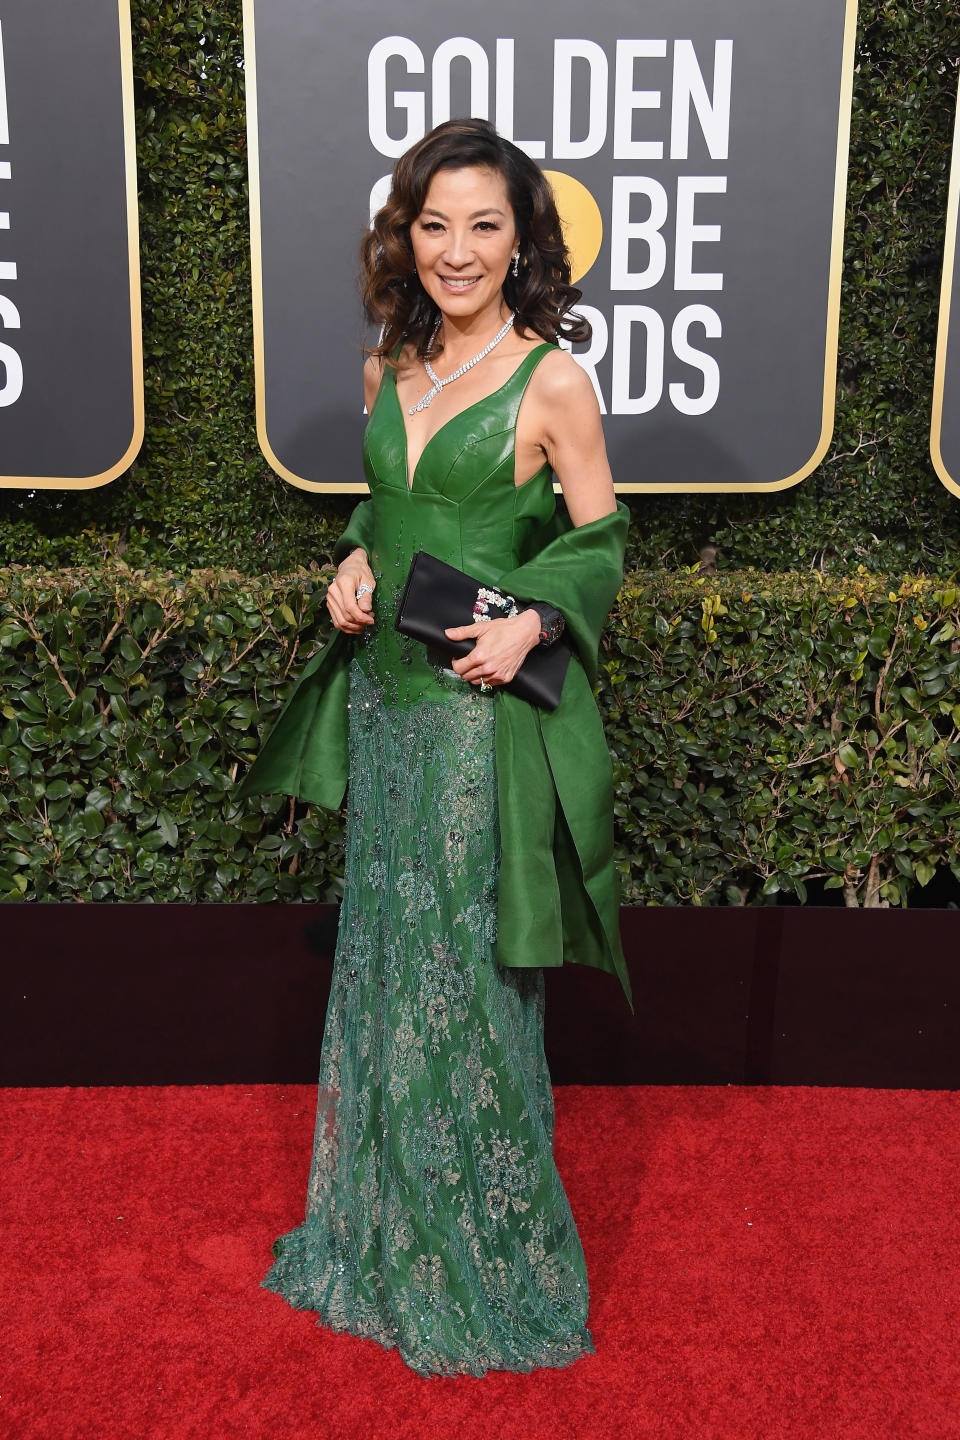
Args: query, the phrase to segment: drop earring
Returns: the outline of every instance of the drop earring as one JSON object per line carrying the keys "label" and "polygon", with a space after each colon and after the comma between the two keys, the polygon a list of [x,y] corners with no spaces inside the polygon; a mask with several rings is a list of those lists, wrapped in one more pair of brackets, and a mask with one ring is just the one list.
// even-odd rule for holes
{"label": "drop earring", "polygon": [[513,256],[512,273],[514,277],[518,277],[520,254],[519,247]]}

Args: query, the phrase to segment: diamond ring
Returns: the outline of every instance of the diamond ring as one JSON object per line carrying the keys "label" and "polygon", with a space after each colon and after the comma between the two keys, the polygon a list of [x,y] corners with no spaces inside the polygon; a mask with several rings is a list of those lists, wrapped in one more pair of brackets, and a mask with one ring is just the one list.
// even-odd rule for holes
{"label": "diamond ring", "polygon": [[372,594],[372,587],[363,582],[355,591],[355,599],[359,601],[364,594]]}

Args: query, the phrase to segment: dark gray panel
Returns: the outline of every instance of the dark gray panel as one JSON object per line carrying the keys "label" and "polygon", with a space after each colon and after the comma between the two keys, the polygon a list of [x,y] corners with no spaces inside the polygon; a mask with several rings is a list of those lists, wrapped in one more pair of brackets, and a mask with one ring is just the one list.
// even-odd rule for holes
{"label": "dark gray panel", "polygon": [[[497,0],[454,20],[441,0],[415,0],[399,14],[383,0],[345,11],[301,0],[247,0],[256,31],[257,113],[260,140],[266,433],[280,465],[311,484],[360,482],[362,328],[356,286],[356,254],[372,186],[394,163],[375,149],[369,134],[367,58],[376,41],[399,32],[423,52],[426,75],[407,75],[401,59],[389,61],[387,88],[426,92],[426,124],[431,118],[431,61],[440,43],[462,33],[481,46],[490,63],[489,114],[495,119],[494,62],[498,37],[515,41],[514,138],[544,140],[543,167],[572,174],[592,191],[605,222],[599,258],[580,283],[587,303],[606,317],[612,341],[616,306],[648,305],[661,317],[667,336],[663,398],[645,414],[608,413],[605,426],[615,478],[620,485],[745,488],[776,485],[809,463],[822,436],[825,375],[832,405],[833,355],[828,352],[828,302],[847,7],[843,0],[776,0],[653,0],[639,8],[625,0],[604,0],[586,12],[575,0],[556,0],[545,15]],[[653,289],[610,291],[611,192],[613,176],[650,176],[664,186],[670,202],[667,275]],[[599,153],[581,160],[554,156],[552,146],[554,37],[585,37],[601,47],[608,59],[607,138]],[[689,158],[670,159],[670,93],[675,41],[690,40],[710,89],[716,40],[733,41],[729,156],[712,159],[696,119],[691,120]],[[635,87],[662,89],[662,106],[635,116],[635,138],[666,141],[664,159],[614,159],[613,137],[616,41],[639,37],[667,40],[667,56],[637,62]],[[723,290],[674,291],[671,238],[678,176],[726,177],[726,193],[702,195],[696,203],[696,223],[721,225],[721,239],[694,247],[696,269],[723,272]],[[712,340],[695,331],[692,343],[715,357],[721,373],[717,401],[704,415],[683,414],[670,402],[670,382],[686,382],[691,396],[701,393],[702,377],[672,354],[668,338],[676,313],[690,303],[715,309],[723,334]],[[574,138],[587,132],[586,61],[577,61],[571,127]],[[452,112],[470,109],[467,61],[452,65]],[[596,371],[608,412],[612,409],[613,361],[609,348]],[[630,394],[639,392],[645,356],[641,330],[634,348]],[[403,135],[404,110],[393,107],[387,117],[395,135]]]}
{"label": "dark gray panel", "polygon": [[951,180],[951,193],[945,241],[945,258],[942,282],[945,306],[941,313],[941,326],[945,326],[945,334],[940,335],[941,358],[935,383],[938,392],[933,427],[934,456],[941,479],[960,495],[960,242],[960,116],[960,100],[958,102]]}
{"label": "dark gray panel", "polygon": [[16,402],[0,407],[0,475],[81,480],[102,475],[121,461],[135,434],[135,363],[131,338],[131,285],[124,145],[119,0],[7,0],[0,11],[9,120],[9,144],[0,144],[0,161],[9,163],[10,179],[0,178],[0,210],[9,214],[9,228],[0,230],[0,261],[16,265],[16,278],[0,278],[0,294],[17,306],[21,328],[0,330],[0,340],[12,346],[22,360],[24,390]]}

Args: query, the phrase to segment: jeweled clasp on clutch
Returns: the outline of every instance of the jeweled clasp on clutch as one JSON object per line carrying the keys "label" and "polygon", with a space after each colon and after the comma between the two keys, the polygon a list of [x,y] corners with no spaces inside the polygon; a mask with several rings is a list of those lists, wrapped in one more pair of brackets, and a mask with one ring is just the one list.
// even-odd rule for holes
{"label": "jeweled clasp on clutch", "polygon": [[[478,590],[476,599],[473,606],[474,622],[489,620],[495,618],[510,618],[520,612],[513,597],[490,587],[481,586]],[[503,612],[502,616],[498,617],[489,613],[491,606]]]}

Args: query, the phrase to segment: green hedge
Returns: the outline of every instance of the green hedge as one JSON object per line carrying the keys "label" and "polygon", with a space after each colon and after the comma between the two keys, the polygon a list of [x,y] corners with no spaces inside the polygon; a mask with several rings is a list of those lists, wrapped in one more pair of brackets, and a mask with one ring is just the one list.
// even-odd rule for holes
{"label": "green hedge", "polygon": [[[710,578],[630,573],[606,635],[600,695],[616,769],[618,852],[625,901],[646,904],[736,904],[804,900],[810,882],[824,882],[852,905],[907,904],[940,871],[960,877],[960,688],[960,591],[930,579],[881,580],[862,574],[844,580],[746,573]],[[277,796],[235,803],[231,790],[309,652],[326,634],[323,572],[247,580],[233,572],[149,575],[109,566],[48,574],[17,566],[0,572],[0,891],[5,900],[250,901],[331,899],[337,893],[342,861],[340,817]]]}
{"label": "green hedge", "polygon": [[905,905],[941,871],[960,879],[960,589],[919,577],[890,582],[861,573],[849,580],[743,573],[706,581],[634,574],[622,590],[602,689],[608,734],[616,759],[618,828],[625,897],[637,904],[776,903],[778,895],[806,902],[811,881],[839,891],[848,906]]}
{"label": "green hedge", "polygon": [[[248,574],[293,570],[308,558],[325,558],[350,502],[311,496],[273,477],[258,451],[254,426],[240,0],[133,0],[147,395],[147,436],[130,474],[99,491],[0,494],[0,563],[79,564],[119,555],[136,567],[183,570],[202,565],[231,565]],[[960,565],[960,506],[935,477],[927,455],[936,319],[958,57],[955,7],[937,0],[886,3],[864,0],[860,7],[849,179],[836,429],[831,453],[814,475],[793,490],[768,496],[633,497],[630,564],[647,569],[689,566],[707,541],[718,546],[721,567],[850,571],[860,563],[876,573],[914,569],[947,576]]]}

